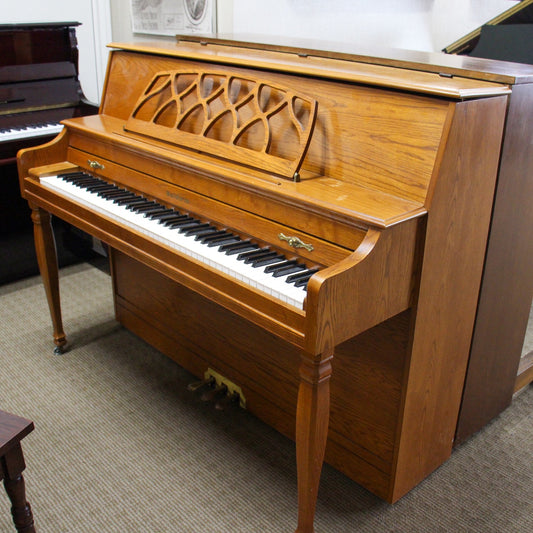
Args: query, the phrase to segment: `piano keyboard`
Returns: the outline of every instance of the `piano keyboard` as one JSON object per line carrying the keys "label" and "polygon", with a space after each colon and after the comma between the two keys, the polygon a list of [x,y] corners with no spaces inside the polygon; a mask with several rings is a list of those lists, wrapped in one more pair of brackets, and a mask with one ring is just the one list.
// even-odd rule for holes
{"label": "piano keyboard", "polygon": [[39,178],[42,185],[140,232],[155,240],[163,243],[232,277],[297,308],[302,309],[306,294],[307,282],[318,269],[310,269],[298,261],[288,259],[267,247],[261,247],[230,232],[207,223],[124,189],[82,172]]}
{"label": "piano keyboard", "polygon": [[10,128],[0,128],[0,142],[4,142],[48,135],[54,135],[60,132],[63,127],[60,123],[43,123],[31,124]]}

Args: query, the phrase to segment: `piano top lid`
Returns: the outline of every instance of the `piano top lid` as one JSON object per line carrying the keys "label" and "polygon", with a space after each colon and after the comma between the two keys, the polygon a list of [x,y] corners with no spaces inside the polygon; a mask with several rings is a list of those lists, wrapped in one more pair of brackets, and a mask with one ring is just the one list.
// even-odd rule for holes
{"label": "piano top lid", "polygon": [[[291,53],[301,56],[312,56],[401,68],[439,74],[457,76],[472,79],[514,84],[521,83],[533,82],[533,67],[508,62],[453,56],[439,52],[429,52],[381,47],[365,47],[359,44],[270,36],[261,36],[245,34],[215,34],[211,36],[197,35],[176,35],[177,41],[200,43],[204,45],[209,44]],[[533,0],[524,0],[524,6],[533,4]]]}
{"label": "piano top lid", "polygon": [[69,21],[71,22],[51,22],[29,23],[24,22],[18,23],[8,23],[0,24],[0,31],[19,31],[39,29],[54,29],[68,27],[76,27],[82,24],[79,22]]}
{"label": "piano top lid", "polygon": [[518,24],[533,24],[533,0],[522,0],[522,1],[487,22],[482,26],[477,28],[471,32],[457,40],[443,49],[443,51],[449,54],[463,54],[468,53],[473,50],[480,38],[482,27],[488,25],[488,26]]}
{"label": "piano top lid", "polygon": [[[460,100],[472,98],[510,94],[509,84],[533,82],[533,66],[514,64],[460,56],[452,56],[441,53],[414,52],[401,50],[388,50],[380,56],[361,55],[348,51],[349,45],[332,43],[279,39],[277,44],[263,44],[268,41],[260,39],[241,41],[232,36],[209,37],[197,35],[182,37],[176,42],[135,40],[129,43],[110,43],[108,47],[122,50],[189,59],[198,61],[282,72],[294,75],[300,75],[358,83],[450,98]],[[470,68],[476,64],[477,70]]]}

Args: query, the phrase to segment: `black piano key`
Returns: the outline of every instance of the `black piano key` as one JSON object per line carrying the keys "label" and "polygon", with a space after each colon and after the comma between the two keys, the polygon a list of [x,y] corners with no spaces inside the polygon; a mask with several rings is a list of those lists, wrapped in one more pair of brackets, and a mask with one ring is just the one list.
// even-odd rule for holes
{"label": "black piano key", "polygon": [[104,183],[106,184],[101,187],[97,187],[96,190],[96,194],[100,195],[106,193],[104,192],[108,192],[108,193],[121,191],[121,189],[115,185],[108,183]]}
{"label": "black piano key", "polygon": [[221,238],[230,237],[235,237],[232,233],[225,230],[221,230],[215,234],[206,236],[202,239],[202,243],[208,244],[206,243],[210,242],[217,240],[220,240]]}
{"label": "black piano key", "polygon": [[217,247],[221,245],[239,241],[240,239],[238,236],[229,234],[231,235],[225,236],[227,237],[222,236],[216,239],[209,241],[206,243],[208,247],[213,247],[217,246]]}
{"label": "black piano key", "polygon": [[312,269],[308,269],[304,271],[290,275],[289,275],[285,281],[288,283],[291,283],[296,282],[300,280],[306,280],[310,279],[311,276],[318,271],[317,267]]}
{"label": "black piano key", "polygon": [[64,179],[66,179],[70,181],[74,180],[87,179],[94,179],[92,180],[98,179],[93,176],[87,173],[83,172],[72,172],[74,173],[65,174],[61,176]]}
{"label": "black piano key", "polygon": [[197,235],[199,233],[208,229],[214,229],[210,224],[206,223],[202,223],[198,224],[194,227],[188,230],[187,230],[183,228],[179,231],[183,233],[187,236]]}
{"label": "black piano key", "polygon": [[152,201],[146,201],[146,203],[144,204],[136,204],[136,205],[132,207],[132,211],[134,211],[140,214],[143,214],[155,208],[163,207],[161,205],[156,202]]}
{"label": "black piano key", "polygon": [[133,193],[129,192],[126,193],[124,193],[124,195],[113,199],[113,202],[117,204],[118,205],[122,205],[135,198],[139,197]]}
{"label": "black piano key", "polygon": [[154,206],[147,208],[138,210],[139,214],[141,214],[145,217],[147,217],[151,214],[155,212],[157,212],[165,208],[160,204],[155,204]]}
{"label": "black piano key", "polygon": [[98,182],[94,177],[90,176],[86,176],[84,177],[74,178],[70,180],[69,181],[75,185],[81,187],[86,187],[92,184],[97,184]]}
{"label": "black piano key", "polygon": [[297,265],[294,265],[279,269],[274,271],[273,274],[274,277],[280,277],[287,276],[306,269],[305,265],[299,264],[295,264]]}
{"label": "black piano key", "polygon": [[307,285],[309,280],[315,272],[309,272],[307,276],[302,277],[298,279],[294,282],[295,287],[301,287],[307,290]]}
{"label": "black piano key", "polygon": [[277,263],[279,264],[271,265],[265,268],[265,273],[272,273],[280,269],[281,269],[295,265],[298,262],[295,260],[287,260],[285,261]]}
{"label": "black piano key", "polygon": [[153,206],[157,203],[153,201],[148,199],[141,196],[138,196],[136,200],[140,200],[139,202],[135,203],[135,209],[140,208],[144,206],[148,207],[149,206]]}
{"label": "black piano key", "polygon": [[88,191],[93,193],[97,195],[98,196],[102,196],[106,193],[110,194],[117,191],[117,188],[112,185],[107,185],[104,187],[103,185],[102,187],[98,186],[91,187],[87,189]]}
{"label": "black piano key", "polygon": [[129,201],[125,202],[120,205],[124,205],[126,208],[131,210],[134,206],[140,205],[144,205],[147,201],[146,199],[138,196],[135,196],[134,198]]}
{"label": "black piano key", "polygon": [[147,218],[153,219],[153,217],[159,214],[168,213],[172,211],[165,207],[161,205],[158,206],[160,207],[154,207],[153,209],[143,212],[143,216]]}
{"label": "black piano key", "polygon": [[219,232],[220,230],[219,231],[216,227],[209,225],[208,226],[208,227],[198,230],[192,234],[196,235],[195,240],[199,240],[200,241],[204,238],[208,236],[213,235]]}
{"label": "black piano key", "polygon": [[72,181],[77,178],[85,177],[89,177],[89,175],[83,172],[71,172],[73,173],[59,174],[58,177],[66,181]]}
{"label": "black piano key", "polygon": [[108,184],[108,187],[104,189],[100,190],[96,193],[99,196],[103,196],[117,194],[121,194],[127,191],[124,190],[126,189],[121,188],[116,185],[112,184]]}
{"label": "black piano key", "polygon": [[85,187],[87,191],[97,194],[101,191],[107,191],[114,190],[114,188],[108,184],[107,183],[105,184],[101,184],[91,185],[87,187]]}
{"label": "black piano key", "polygon": [[237,258],[238,260],[242,260],[246,263],[248,263],[259,257],[268,253],[270,253],[270,249],[268,247],[264,247],[257,250],[247,252],[243,252],[238,255]]}
{"label": "black piano key", "polygon": [[98,195],[109,200],[114,200],[121,197],[124,197],[125,193],[124,189],[117,188],[116,190],[108,192],[99,192]]}
{"label": "black piano key", "polygon": [[153,220],[157,220],[158,222],[162,224],[171,219],[173,219],[178,216],[184,216],[179,213],[179,212],[172,209],[169,209],[168,213],[164,213],[156,215],[152,215],[151,217]]}
{"label": "black piano key", "polygon": [[189,215],[181,214],[176,213],[176,214],[161,221],[159,222],[166,226],[171,227],[175,222],[179,222],[185,220],[189,221],[193,219]]}
{"label": "black piano key", "polygon": [[162,209],[149,215],[148,217],[152,219],[157,219],[163,216],[168,215],[174,215],[178,213],[173,209],[165,206],[160,206],[162,207]]}
{"label": "black piano key", "polygon": [[181,226],[189,224],[190,222],[195,220],[193,218],[187,215],[183,215],[175,218],[178,219],[171,222],[169,221],[165,223],[165,225],[172,229],[181,227]]}
{"label": "black piano key", "polygon": [[250,242],[250,240],[240,241],[235,243],[231,243],[224,245],[220,246],[220,251],[225,253],[227,255],[235,255],[242,252],[247,251],[258,250],[259,246]]}
{"label": "black piano key", "polygon": [[299,280],[294,283],[295,287],[307,289],[307,285],[309,280],[311,276],[307,277],[309,278],[303,278]]}
{"label": "black piano key", "polygon": [[273,264],[274,263],[278,263],[286,258],[282,255],[278,254],[275,252],[271,252],[256,259],[249,262],[252,267],[256,268]]}
{"label": "black piano key", "polygon": [[222,231],[205,237],[200,241],[209,247],[213,247],[240,241],[240,238],[236,235],[224,230],[220,230]]}
{"label": "black piano key", "polygon": [[193,229],[202,224],[199,220],[192,218],[192,220],[184,222],[174,227],[178,228],[179,233],[185,233],[188,229]]}

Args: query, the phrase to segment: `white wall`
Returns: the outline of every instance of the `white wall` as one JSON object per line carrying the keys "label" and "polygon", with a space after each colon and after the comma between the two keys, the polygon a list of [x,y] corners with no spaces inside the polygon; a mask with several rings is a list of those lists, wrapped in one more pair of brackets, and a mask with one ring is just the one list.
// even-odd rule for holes
{"label": "white wall", "polygon": [[[217,0],[218,18],[218,31],[224,33],[251,33],[273,36],[293,37],[362,44],[366,48],[376,45],[436,52],[515,4],[517,0],[223,0]],[[102,92],[108,49],[104,46],[112,41],[131,41],[134,37],[173,40],[173,37],[134,35],[131,30],[131,0],[23,0],[7,2],[3,1],[1,23],[76,21],[83,23],[77,30],[80,59],[79,64],[81,86],[89,101],[98,102]]]}
{"label": "white wall", "polygon": [[[517,0],[217,0],[218,12],[218,31],[222,33],[248,33],[272,36],[292,37],[359,44],[367,48],[376,45],[382,47],[403,48],[425,51],[438,51],[517,3]],[[112,32],[114,41],[130,41],[135,37],[131,31],[131,21],[130,0],[110,0],[112,12]]]}
{"label": "white wall", "polygon": [[105,73],[105,67],[107,60],[107,51],[103,45],[111,40],[111,30],[109,8],[109,0],[21,0],[17,1],[3,2],[0,23],[57,22],[79,22],[83,24],[75,29],[78,41],[80,80],[83,91],[88,100],[97,103],[100,99]]}

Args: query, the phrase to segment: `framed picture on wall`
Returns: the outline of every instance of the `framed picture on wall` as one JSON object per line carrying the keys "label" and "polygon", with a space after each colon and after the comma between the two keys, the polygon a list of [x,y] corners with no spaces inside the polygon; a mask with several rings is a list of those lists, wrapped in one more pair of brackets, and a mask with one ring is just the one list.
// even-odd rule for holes
{"label": "framed picture on wall", "polygon": [[193,34],[197,33],[206,34],[214,33],[216,26],[216,0],[131,0],[132,26],[132,32],[137,33],[154,34],[158,35]]}

